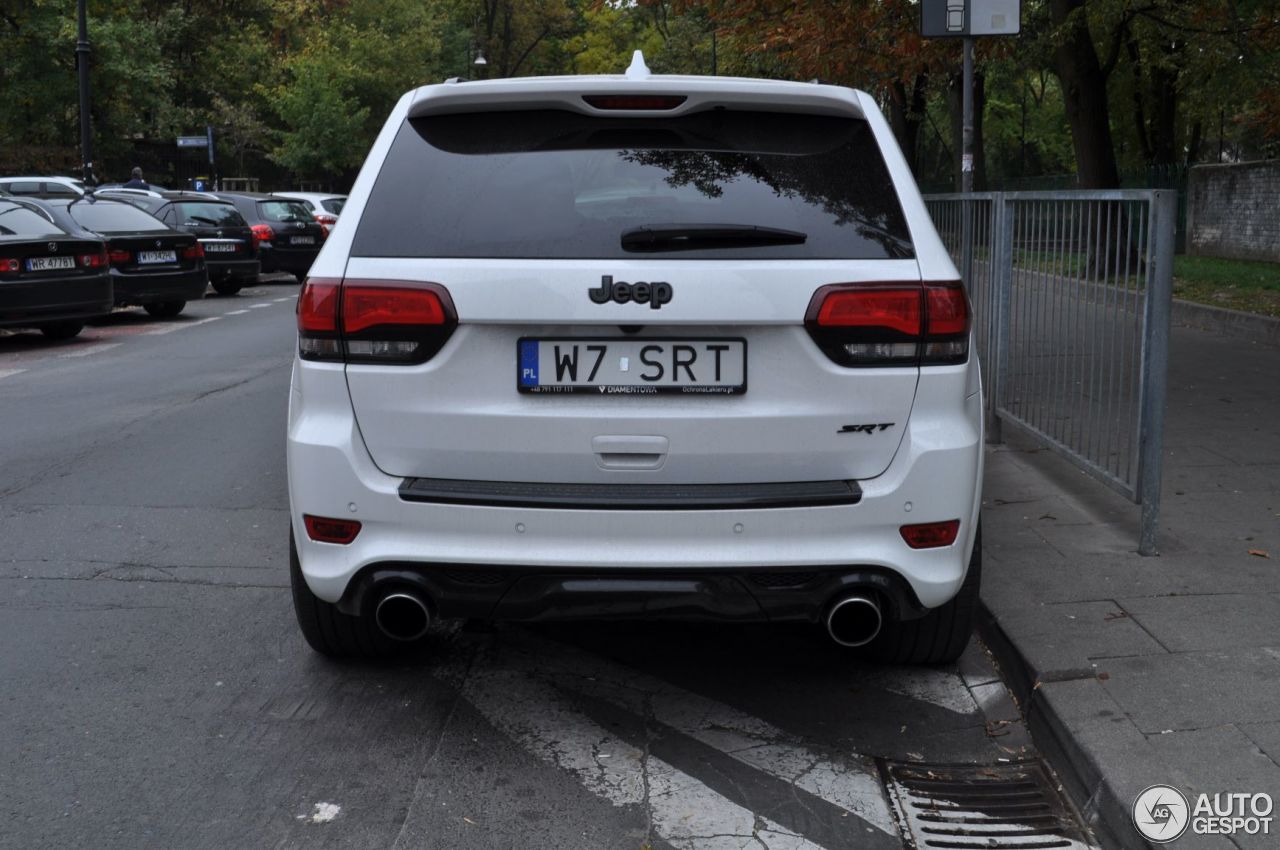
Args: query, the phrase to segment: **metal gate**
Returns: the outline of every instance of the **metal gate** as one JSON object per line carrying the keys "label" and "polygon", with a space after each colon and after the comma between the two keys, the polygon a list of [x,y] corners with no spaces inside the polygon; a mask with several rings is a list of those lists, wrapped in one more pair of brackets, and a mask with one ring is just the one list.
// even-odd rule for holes
{"label": "metal gate", "polygon": [[1160,499],[1162,439],[1166,393],[1177,192],[1162,190],[1110,190],[929,195],[925,199],[938,231],[966,283],[974,307],[976,344],[986,383],[989,440],[1000,442],[1004,425],[1017,428],[1141,506],[1142,517],[1139,553],[1155,555]]}

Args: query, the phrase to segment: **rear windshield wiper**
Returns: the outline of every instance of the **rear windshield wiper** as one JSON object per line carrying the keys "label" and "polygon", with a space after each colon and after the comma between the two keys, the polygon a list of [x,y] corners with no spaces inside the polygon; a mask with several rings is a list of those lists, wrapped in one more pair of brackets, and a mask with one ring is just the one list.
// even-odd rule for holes
{"label": "rear windshield wiper", "polygon": [[776,228],[751,225],[699,223],[657,224],[640,226],[621,233],[621,245],[624,250],[632,252],[656,252],[773,245],[802,245],[808,237],[805,233]]}
{"label": "rear windshield wiper", "polygon": [[206,223],[214,226],[218,226],[218,222],[216,220],[202,216],[196,215],[190,215],[187,224],[198,223]]}

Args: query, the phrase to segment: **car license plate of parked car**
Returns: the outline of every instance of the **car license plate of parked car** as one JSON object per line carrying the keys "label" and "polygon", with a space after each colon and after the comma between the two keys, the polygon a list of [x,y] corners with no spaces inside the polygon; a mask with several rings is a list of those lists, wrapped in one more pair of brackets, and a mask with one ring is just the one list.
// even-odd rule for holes
{"label": "car license plate of parked car", "polygon": [[746,340],[738,338],[702,339],[615,338],[599,339],[572,338],[526,339],[518,341],[517,384],[519,391],[529,393],[556,393],[645,394],[668,393],[705,394],[740,394],[746,391]]}
{"label": "car license plate of parked car", "polygon": [[172,250],[162,251],[139,251],[137,256],[139,264],[149,264],[172,263],[176,263],[176,252]]}
{"label": "car license plate of parked car", "polygon": [[290,240],[290,244],[295,245],[311,245],[315,244],[315,236],[305,235],[307,236],[292,236]]}
{"label": "car license plate of parked car", "polygon": [[203,246],[206,253],[230,253],[235,252],[237,247],[234,243],[226,242],[204,242]]}
{"label": "car license plate of parked car", "polygon": [[60,256],[56,257],[43,257],[31,258],[26,261],[27,271],[43,271],[61,269],[71,269],[75,268],[75,258],[68,256]]}

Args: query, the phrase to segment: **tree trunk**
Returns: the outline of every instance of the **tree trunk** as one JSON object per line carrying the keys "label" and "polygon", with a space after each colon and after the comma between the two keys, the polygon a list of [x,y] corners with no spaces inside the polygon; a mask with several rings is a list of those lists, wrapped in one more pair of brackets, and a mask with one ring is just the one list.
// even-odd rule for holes
{"label": "tree trunk", "polygon": [[1105,73],[1101,67],[1088,25],[1084,0],[1050,0],[1052,23],[1059,31],[1053,54],[1053,65],[1063,90],[1067,117],[1071,130],[1081,188],[1092,189],[1117,188],[1119,180],[1110,126]]}
{"label": "tree trunk", "polygon": [[890,126],[914,177],[919,179],[918,150],[919,131],[925,119],[926,100],[928,77],[927,73],[921,72],[916,75],[910,93],[901,80],[894,82],[889,88]]}

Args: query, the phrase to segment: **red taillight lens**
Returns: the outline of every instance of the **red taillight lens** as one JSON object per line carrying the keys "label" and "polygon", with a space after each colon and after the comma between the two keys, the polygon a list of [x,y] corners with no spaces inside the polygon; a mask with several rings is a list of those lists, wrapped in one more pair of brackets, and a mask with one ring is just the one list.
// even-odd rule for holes
{"label": "red taillight lens", "polygon": [[960,283],[942,283],[875,283],[837,284],[821,287],[813,296],[805,322],[813,339],[833,361],[846,366],[869,366],[962,363],[968,358],[969,303]]}
{"label": "red taillight lens", "polygon": [[109,260],[112,265],[120,265],[129,263],[132,259],[132,252],[125,250],[114,249],[109,252]]}
{"label": "red taillight lens", "polygon": [[586,95],[582,98],[588,105],[601,110],[629,110],[654,111],[671,110],[681,105],[687,100],[687,96],[655,95]]}
{"label": "red taillight lens", "polygon": [[949,521],[907,525],[901,526],[900,532],[905,542],[913,549],[938,548],[952,545],[956,540],[961,520],[954,519]]}
{"label": "red taillight lens", "polygon": [[447,314],[438,294],[434,290],[366,285],[348,285],[343,288],[342,311],[342,327],[345,334],[355,334],[373,327],[389,325],[443,325],[447,320]]}
{"label": "red taillight lens", "polygon": [[343,545],[351,544],[362,528],[362,524],[355,520],[319,517],[311,515],[304,515],[304,523],[309,537],[315,541]]}
{"label": "red taillight lens", "polygon": [[12,258],[0,258],[0,273],[15,273],[19,272],[21,268],[21,264],[19,260]]}
{"label": "red taillight lens", "polygon": [[421,363],[433,356],[446,342],[457,323],[450,297],[444,287],[429,283],[319,279],[307,279],[299,299],[298,316],[300,356],[313,360],[344,360],[354,363]]}
{"label": "red taillight lens", "polygon": [[907,288],[885,288],[865,287],[833,291],[821,304],[816,320],[818,327],[865,328],[881,328],[912,336],[920,335],[923,320],[920,288],[914,286]]}
{"label": "red taillight lens", "polygon": [[80,255],[78,259],[81,267],[89,269],[105,268],[108,264],[108,256],[105,251],[97,253]]}
{"label": "red taillight lens", "polygon": [[205,254],[203,246],[198,241],[197,243],[184,249],[182,253],[183,258],[188,259],[194,259],[203,258]]}
{"label": "red taillight lens", "polygon": [[251,226],[252,236],[256,247],[265,242],[271,242],[274,238],[274,232],[270,225],[264,224],[255,224]]}

